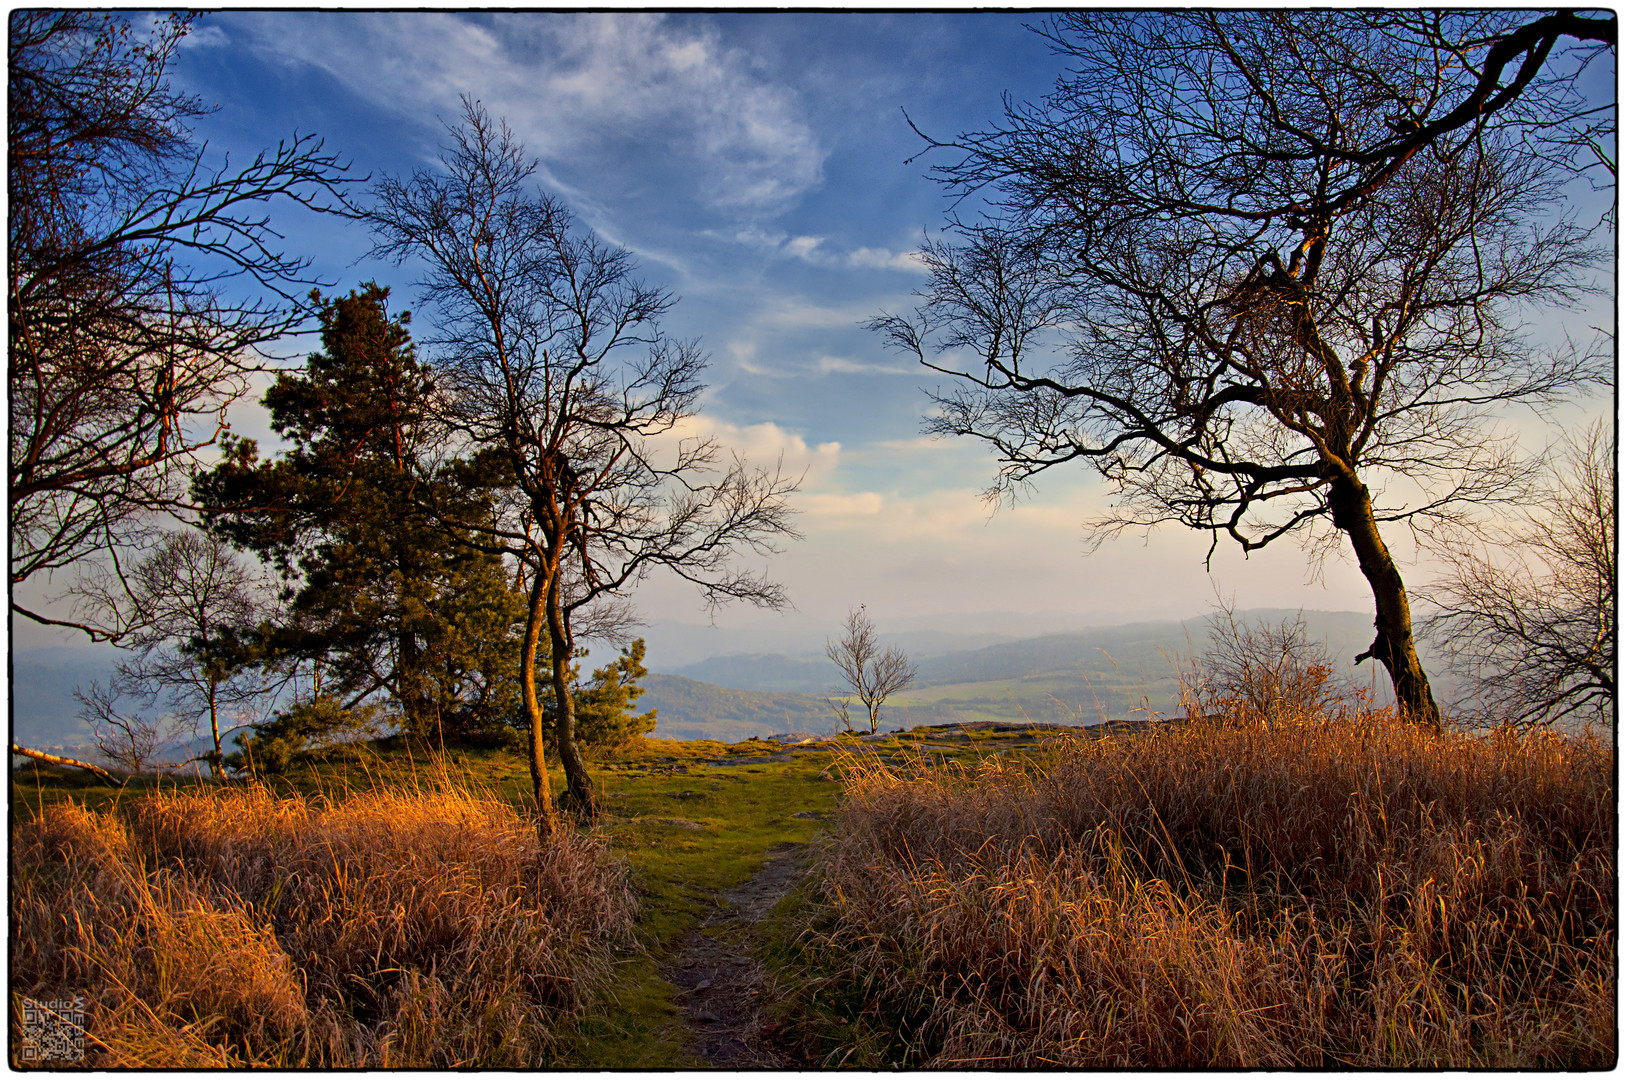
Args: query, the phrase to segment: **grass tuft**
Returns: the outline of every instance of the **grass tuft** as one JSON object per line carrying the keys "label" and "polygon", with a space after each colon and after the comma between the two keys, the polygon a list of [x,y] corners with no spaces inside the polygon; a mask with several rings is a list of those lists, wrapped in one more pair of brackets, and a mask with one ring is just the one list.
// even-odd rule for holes
{"label": "grass tuft", "polygon": [[798,954],[780,978],[798,1008],[825,1017],[805,1030],[837,1064],[1005,1067],[1606,1067],[1614,1061],[1615,838],[1612,748],[1600,740],[1541,733],[1434,733],[1364,710],[1259,723],[1214,718],[1123,737],[1082,737],[1025,760],[999,757],[971,766],[852,757],[845,765],[848,798],[816,866],[821,881],[807,910]]}
{"label": "grass tuft", "polygon": [[567,832],[545,846],[510,805],[457,789],[377,790],[332,800],[319,796],[279,796],[254,788],[163,792],[126,804],[121,812],[92,812],[70,801],[52,803],[15,832],[12,856],[13,998],[88,994],[87,1065],[102,1067],[185,1068],[238,1065],[290,1067],[533,1067],[547,1062],[573,1022],[610,980],[612,951],[632,943],[633,900],[622,869],[600,841]]}

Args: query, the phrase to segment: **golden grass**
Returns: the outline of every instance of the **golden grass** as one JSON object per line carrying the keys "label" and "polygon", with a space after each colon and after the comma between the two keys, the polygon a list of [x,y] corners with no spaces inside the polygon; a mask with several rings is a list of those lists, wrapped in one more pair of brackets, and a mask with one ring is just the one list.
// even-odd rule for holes
{"label": "golden grass", "polygon": [[1204,1067],[1607,1067],[1615,1060],[1615,835],[1612,749],[1600,740],[1539,733],[1439,734],[1366,710],[1276,722],[1198,721],[1126,738],[1077,738],[1040,762],[991,759],[975,770],[855,759],[847,764],[849,799],[821,856],[821,911],[804,941],[818,978],[804,993],[858,1002],[870,1028],[891,1031],[891,1059],[929,1066]]}
{"label": "golden grass", "polygon": [[567,833],[545,846],[509,805],[458,791],[375,791],[337,800],[274,796],[262,788],[158,794],[132,804],[124,815],[91,813],[72,803],[55,804],[16,830],[12,851],[13,1023],[22,996],[88,995],[87,1066],[189,1068],[254,1064],[287,1067],[534,1067],[546,1063],[565,1029],[608,982],[612,950],[631,943],[633,900],[622,871],[598,841]]}

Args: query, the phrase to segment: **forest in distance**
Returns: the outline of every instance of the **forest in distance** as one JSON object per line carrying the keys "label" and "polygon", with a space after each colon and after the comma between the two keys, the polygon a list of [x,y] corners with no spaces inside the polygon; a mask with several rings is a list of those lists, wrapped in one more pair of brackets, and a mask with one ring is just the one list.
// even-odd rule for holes
{"label": "forest in distance", "polygon": [[1615,12],[1146,9],[1052,13],[129,11],[68,8],[8,15],[8,535],[11,576],[8,1041],[11,1067],[166,1070],[1611,1069],[1618,1064],[1616,47]]}

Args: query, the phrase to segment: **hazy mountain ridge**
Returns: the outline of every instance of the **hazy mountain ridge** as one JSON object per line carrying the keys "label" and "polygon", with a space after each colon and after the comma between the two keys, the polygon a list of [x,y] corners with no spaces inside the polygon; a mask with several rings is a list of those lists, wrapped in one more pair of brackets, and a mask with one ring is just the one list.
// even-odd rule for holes
{"label": "hazy mountain ridge", "polygon": [[[1207,648],[1211,615],[1180,621],[1147,622],[1036,636],[933,654],[930,646],[1000,636],[996,633],[917,630],[884,637],[914,654],[921,674],[915,686],[888,704],[882,718],[883,728],[982,719],[1086,724],[1147,708],[1167,714],[1178,706],[1178,668]],[[841,684],[834,667],[825,657],[756,651],[707,658],[677,670],[650,674],[639,709],[656,708],[658,737],[739,739],[788,731],[826,732],[840,727],[828,700]],[[71,750],[90,741],[71,694],[74,686],[106,678],[119,652],[107,646],[85,645],[23,651],[12,655],[13,735],[27,745]],[[1368,666],[1352,668],[1353,656],[1370,644],[1372,617],[1364,612],[1303,612],[1309,636],[1325,643],[1340,675],[1364,685],[1376,680],[1380,698],[1387,688]],[[1441,700],[1450,694],[1449,673],[1424,652]],[[1279,621],[1298,612],[1273,609],[1238,613],[1246,622]]]}
{"label": "hazy mountain ridge", "polygon": [[[1211,615],[1179,621],[1157,621],[1042,635],[935,654],[909,647],[907,634],[881,636],[886,644],[899,644],[915,658],[919,674],[915,688],[1028,678],[1048,674],[1130,673],[1138,680],[1172,677],[1177,664],[1208,649]],[[789,691],[818,694],[832,693],[841,685],[836,667],[824,658],[753,651],[714,657],[669,671],[673,674],[736,689]],[[1324,642],[1339,667],[1346,667],[1370,641],[1373,617],[1366,613],[1305,611],[1303,615],[1310,638]],[[1249,622],[1278,621],[1300,613],[1285,608],[1238,612],[1239,619]]]}

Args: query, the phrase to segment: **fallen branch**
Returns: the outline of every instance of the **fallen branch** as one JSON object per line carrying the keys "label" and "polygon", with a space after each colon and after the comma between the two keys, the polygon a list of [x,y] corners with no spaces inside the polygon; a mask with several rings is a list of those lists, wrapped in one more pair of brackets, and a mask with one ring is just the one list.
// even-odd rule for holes
{"label": "fallen branch", "polygon": [[104,769],[96,765],[68,757],[53,755],[45,752],[24,747],[14,742],[11,746],[11,752],[56,765],[71,767],[87,770],[116,786],[122,786],[122,782]]}

